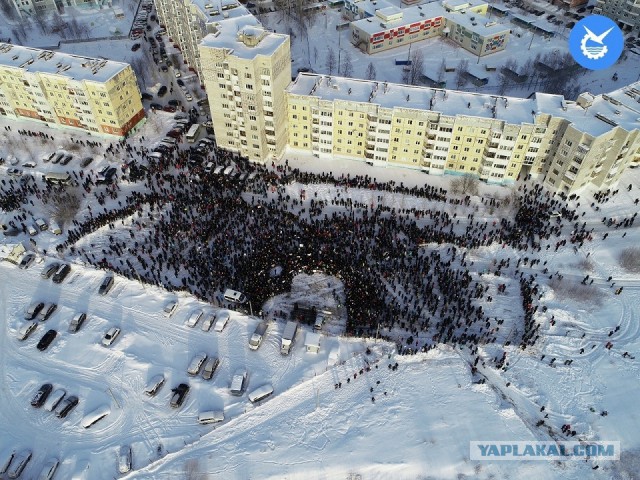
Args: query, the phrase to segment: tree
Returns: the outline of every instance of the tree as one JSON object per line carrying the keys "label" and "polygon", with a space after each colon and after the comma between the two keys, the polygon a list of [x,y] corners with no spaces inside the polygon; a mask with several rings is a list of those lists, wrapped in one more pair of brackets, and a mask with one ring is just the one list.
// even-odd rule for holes
{"label": "tree", "polygon": [[332,74],[337,65],[336,64],[337,62],[335,53],[332,47],[328,47],[327,55],[326,60],[326,65],[330,75]]}
{"label": "tree", "polygon": [[451,181],[451,189],[452,193],[457,194],[469,195],[473,196],[478,194],[479,179],[475,176],[468,174],[458,177],[457,177]]}
{"label": "tree", "polygon": [[508,76],[504,73],[499,74],[499,81],[497,93],[500,95],[504,95],[508,90],[508,88],[510,84]]}
{"label": "tree", "polygon": [[446,68],[446,60],[443,58],[439,68],[438,71],[437,81],[440,83],[444,82],[445,78]]}
{"label": "tree", "polygon": [[345,52],[342,63],[342,75],[345,77],[352,77],[353,73],[353,67],[350,53],[346,50]]}
{"label": "tree", "polygon": [[374,65],[371,61],[368,65],[366,72],[366,78],[369,80],[374,80],[376,77],[376,73],[377,73]]}
{"label": "tree", "polygon": [[458,65],[456,72],[456,82],[457,88],[459,88],[464,85],[465,85],[467,81],[467,77],[469,62],[468,60],[461,60]]}
{"label": "tree", "polygon": [[42,10],[36,9],[35,14],[31,17],[38,28],[42,34],[48,33],[48,16],[46,12]]}
{"label": "tree", "polygon": [[414,50],[410,57],[411,64],[408,70],[405,70],[403,76],[404,83],[411,85],[415,85],[419,84],[421,77],[423,73],[424,63],[424,58],[423,53],[419,50]]}
{"label": "tree", "polygon": [[50,215],[59,224],[62,229],[66,224],[74,219],[80,209],[82,198],[78,190],[72,189],[64,189],[66,190],[56,192],[51,196],[47,207]]}
{"label": "tree", "polygon": [[0,9],[5,16],[9,20],[19,20],[19,16],[12,4],[11,0],[0,0]]}

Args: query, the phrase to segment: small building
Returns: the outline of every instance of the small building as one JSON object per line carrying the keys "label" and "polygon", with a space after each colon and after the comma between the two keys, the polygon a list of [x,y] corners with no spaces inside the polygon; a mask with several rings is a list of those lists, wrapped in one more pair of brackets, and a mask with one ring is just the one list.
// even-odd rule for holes
{"label": "small building", "polygon": [[19,264],[22,257],[25,254],[26,250],[22,244],[7,244],[3,245],[0,245],[0,260],[4,260],[15,264]]}
{"label": "small building", "polygon": [[317,333],[311,332],[307,332],[305,338],[305,348],[306,352],[311,353],[319,353],[320,347],[320,343],[321,335]]}
{"label": "small building", "polygon": [[113,10],[114,14],[116,19],[124,19],[125,17],[124,11],[121,7],[115,6],[114,5]]}

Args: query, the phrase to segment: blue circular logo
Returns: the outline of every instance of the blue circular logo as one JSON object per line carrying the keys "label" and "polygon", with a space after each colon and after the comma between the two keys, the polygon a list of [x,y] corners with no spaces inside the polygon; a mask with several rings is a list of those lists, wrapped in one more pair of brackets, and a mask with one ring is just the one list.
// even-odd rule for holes
{"label": "blue circular logo", "polygon": [[620,58],[624,45],[624,38],[621,30],[613,20],[600,15],[590,15],[577,23],[571,31],[569,37],[569,49],[575,61],[586,69],[599,70],[610,67]]}

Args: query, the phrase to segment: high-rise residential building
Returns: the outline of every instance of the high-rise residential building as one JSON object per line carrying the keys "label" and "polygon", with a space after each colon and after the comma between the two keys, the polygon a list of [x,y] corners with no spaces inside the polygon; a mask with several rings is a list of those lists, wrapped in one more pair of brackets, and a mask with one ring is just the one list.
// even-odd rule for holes
{"label": "high-rise residential building", "polygon": [[267,31],[255,22],[246,23],[246,19],[239,18],[234,21],[229,20],[217,26],[217,31],[204,37],[199,46],[202,72],[218,146],[235,152],[254,161],[264,161],[281,155],[287,143],[287,113],[285,90],[291,79],[290,41],[288,35],[278,34]]}
{"label": "high-rise residential building", "polygon": [[640,123],[636,106],[640,98],[640,82],[605,95],[582,94],[576,102],[566,101],[562,96],[539,93],[527,99],[426,88],[305,73],[287,87],[289,146],[320,157],[327,156],[363,161],[376,165],[396,165],[418,169],[430,174],[472,175],[490,183],[511,184],[520,176],[531,174],[552,190],[570,193],[590,184],[603,188],[615,184],[628,164],[640,161]]}
{"label": "high-rise residential building", "polygon": [[598,0],[598,1],[592,13],[606,16],[617,22],[621,29],[626,32],[630,32],[639,33],[640,29],[640,0]]}
{"label": "high-rise residential building", "polygon": [[129,64],[1,43],[0,48],[0,115],[7,117],[33,120],[43,122],[51,126],[75,128],[100,134],[124,136],[144,119],[145,115],[135,75]]}
{"label": "high-rise residential building", "polygon": [[200,76],[202,84],[202,71],[198,46],[202,39],[210,33],[214,33],[220,30],[220,26],[230,20],[234,25],[253,24],[260,24],[246,8],[235,0],[156,0],[155,4],[161,24],[165,26],[168,34],[172,41],[176,43],[188,64]]}

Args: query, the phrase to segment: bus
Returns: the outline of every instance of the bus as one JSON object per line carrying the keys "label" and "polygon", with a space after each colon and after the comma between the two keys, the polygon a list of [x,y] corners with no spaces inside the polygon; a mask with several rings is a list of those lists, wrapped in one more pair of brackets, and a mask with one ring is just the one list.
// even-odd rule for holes
{"label": "bus", "polygon": [[195,142],[200,130],[200,124],[197,124],[197,123],[192,125],[186,134],[185,138],[186,138],[187,142],[191,143]]}

